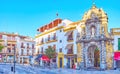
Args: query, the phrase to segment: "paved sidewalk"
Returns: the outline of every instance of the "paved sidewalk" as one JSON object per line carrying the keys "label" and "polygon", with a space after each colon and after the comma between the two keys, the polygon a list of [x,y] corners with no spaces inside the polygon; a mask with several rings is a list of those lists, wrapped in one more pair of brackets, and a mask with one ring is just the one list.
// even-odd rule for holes
{"label": "paved sidewalk", "polygon": [[[81,70],[67,69],[61,69],[55,68],[57,69],[53,68],[51,69],[46,68],[44,69],[36,67],[32,67],[27,65],[28,66],[22,65],[16,65],[16,74],[120,74],[120,71],[118,70],[113,70],[99,71],[92,71],[94,70],[90,71],[86,71],[82,70],[81,72]],[[0,65],[0,74],[13,74],[11,71],[11,66],[13,65],[9,64],[2,64],[4,65]],[[2,73],[3,72],[5,73]]]}

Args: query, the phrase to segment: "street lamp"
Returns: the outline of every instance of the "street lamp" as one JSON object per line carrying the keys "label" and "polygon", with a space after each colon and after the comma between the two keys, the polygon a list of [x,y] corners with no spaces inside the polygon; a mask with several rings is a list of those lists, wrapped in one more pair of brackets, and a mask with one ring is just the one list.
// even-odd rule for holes
{"label": "street lamp", "polygon": [[12,67],[11,68],[11,72],[12,70],[14,74],[15,74],[15,65],[16,61],[15,62],[16,52],[16,48],[15,45],[13,49],[14,51],[14,62],[13,60],[14,66]]}
{"label": "street lamp", "polygon": [[14,45],[14,74],[15,74],[15,66],[16,60],[15,62],[16,52],[16,47]]}
{"label": "street lamp", "polygon": [[4,61],[6,64],[7,60],[7,45],[3,46],[5,47],[5,52],[4,50],[5,54]]}
{"label": "street lamp", "polygon": [[114,57],[114,40],[111,41],[112,45],[112,60],[113,62],[112,65],[113,70],[115,65],[114,62],[115,64]]}

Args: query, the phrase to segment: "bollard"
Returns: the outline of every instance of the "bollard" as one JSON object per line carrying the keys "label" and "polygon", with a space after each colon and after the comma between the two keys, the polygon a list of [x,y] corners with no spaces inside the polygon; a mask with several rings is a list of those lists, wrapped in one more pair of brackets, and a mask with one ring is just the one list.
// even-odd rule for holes
{"label": "bollard", "polygon": [[13,67],[11,67],[11,71],[13,72]]}

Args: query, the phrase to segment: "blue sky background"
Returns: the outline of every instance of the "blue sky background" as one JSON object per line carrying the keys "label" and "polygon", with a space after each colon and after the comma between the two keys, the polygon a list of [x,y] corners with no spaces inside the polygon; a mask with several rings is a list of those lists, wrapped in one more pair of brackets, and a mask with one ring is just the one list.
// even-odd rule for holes
{"label": "blue sky background", "polygon": [[[56,14],[58,11],[59,15],[59,18],[73,20],[71,21],[76,21],[81,20],[81,19],[84,14],[84,12],[88,11],[91,8],[92,4],[92,0],[0,0],[0,32],[17,32],[22,35],[26,35],[34,37],[37,32],[36,30],[41,26],[47,24],[53,20],[56,19]],[[98,8],[103,8],[103,9],[108,15],[109,21],[108,25],[109,29],[113,27],[119,27],[120,29],[120,0],[95,0],[95,3]]]}

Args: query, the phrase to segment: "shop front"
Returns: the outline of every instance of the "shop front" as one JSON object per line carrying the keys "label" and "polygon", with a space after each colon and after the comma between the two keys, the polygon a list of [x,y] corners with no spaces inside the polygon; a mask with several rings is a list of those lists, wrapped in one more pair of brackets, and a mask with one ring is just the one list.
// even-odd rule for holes
{"label": "shop front", "polygon": [[120,52],[114,52],[114,56],[115,66],[116,68],[120,68]]}

